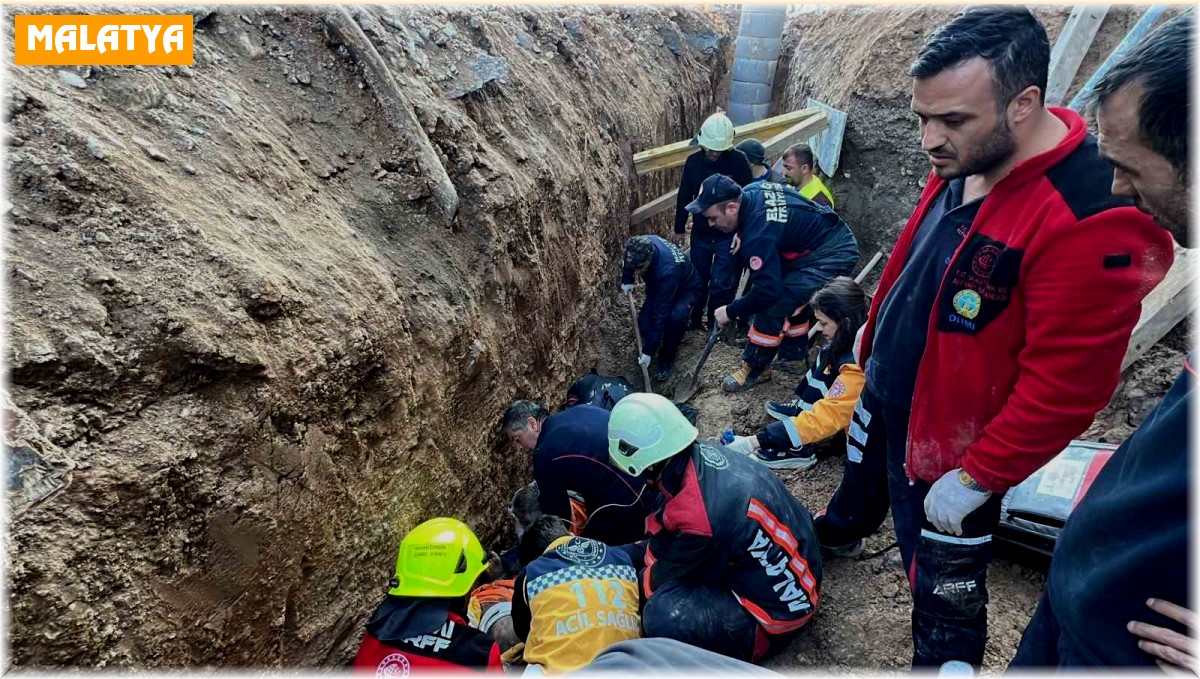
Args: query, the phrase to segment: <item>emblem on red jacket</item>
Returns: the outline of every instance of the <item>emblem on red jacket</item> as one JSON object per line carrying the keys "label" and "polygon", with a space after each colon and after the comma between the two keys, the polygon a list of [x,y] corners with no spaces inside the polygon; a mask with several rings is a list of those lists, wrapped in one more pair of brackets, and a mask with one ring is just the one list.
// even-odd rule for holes
{"label": "emblem on red jacket", "polygon": [[398,677],[402,678],[410,676],[410,664],[406,656],[401,653],[394,653],[385,657],[378,666],[375,675],[377,677]]}
{"label": "emblem on red jacket", "polygon": [[957,313],[964,318],[970,320],[975,318],[980,313],[982,300],[979,293],[974,290],[968,289],[963,289],[956,293],[952,299],[952,306]]}
{"label": "emblem on red jacket", "polygon": [[976,253],[972,261],[972,271],[979,277],[986,278],[990,276],[997,262],[1000,253],[1000,249],[993,245],[984,245]]}
{"label": "emblem on red jacket", "polygon": [[752,256],[749,260],[749,268],[754,271],[761,269],[763,263],[761,258],[757,256]]}

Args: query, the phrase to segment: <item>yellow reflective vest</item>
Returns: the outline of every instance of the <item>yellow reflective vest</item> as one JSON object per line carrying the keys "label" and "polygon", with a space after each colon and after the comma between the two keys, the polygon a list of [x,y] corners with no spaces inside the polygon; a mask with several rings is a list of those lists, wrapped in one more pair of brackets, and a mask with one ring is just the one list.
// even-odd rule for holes
{"label": "yellow reflective vest", "polygon": [[530,630],[524,651],[525,662],[541,665],[546,672],[570,672],[586,666],[602,651],[615,643],[640,637],[639,594],[637,574],[627,553],[586,538],[565,536],[552,543],[544,555],[527,565],[523,590],[517,595],[525,597],[530,609]]}
{"label": "yellow reflective vest", "polygon": [[822,194],[829,202],[830,209],[834,208],[834,199],[832,194],[820,178],[814,173],[810,181],[803,187],[798,190],[801,196],[812,201],[817,194]]}

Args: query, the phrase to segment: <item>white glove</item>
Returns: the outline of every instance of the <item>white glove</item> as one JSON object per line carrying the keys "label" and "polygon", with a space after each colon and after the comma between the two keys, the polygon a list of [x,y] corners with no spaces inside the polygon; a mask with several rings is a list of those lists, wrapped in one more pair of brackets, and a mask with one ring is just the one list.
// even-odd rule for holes
{"label": "white glove", "polygon": [[756,436],[735,436],[732,442],[726,445],[727,449],[746,455],[750,455],[760,447]]}
{"label": "white glove", "polygon": [[638,359],[638,364],[642,366],[649,366],[651,362],[651,356],[645,354],[641,354]]}
{"label": "white glove", "polygon": [[634,291],[635,285],[633,284],[621,284],[620,288],[623,293],[630,293]]}
{"label": "white glove", "polygon": [[959,478],[960,469],[954,469],[945,474],[933,484],[924,501],[924,507],[927,518],[939,531],[957,536],[962,535],[962,522],[964,518],[984,504],[991,495],[991,492],[974,490],[963,484]]}

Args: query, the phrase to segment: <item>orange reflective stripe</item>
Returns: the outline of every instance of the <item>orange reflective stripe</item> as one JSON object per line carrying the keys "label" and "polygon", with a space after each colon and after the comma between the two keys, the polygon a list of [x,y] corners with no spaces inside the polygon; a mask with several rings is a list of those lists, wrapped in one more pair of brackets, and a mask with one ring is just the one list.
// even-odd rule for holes
{"label": "orange reflective stripe", "polygon": [[785,335],[790,338],[805,337],[807,336],[810,327],[808,323],[805,323],[794,326],[786,326]]}
{"label": "orange reflective stripe", "polygon": [[585,505],[581,502],[571,497],[569,500],[572,518],[570,528],[573,535],[581,535],[586,525],[589,518]]}
{"label": "orange reflective stripe", "polygon": [[778,335],[774,336],[765,334],[757,331],[752,325],[748,334],[748,338],[751,343],[758,346],[769,347],[777,347],[781,345],[782,341],[782,335]]}
{"label": "orange reflective stripe", "polygon": [[642,587],[644,599],[649,599],[653,593],[651,586],[651,576],[652,568],[657,560],[652,553],[649,544],[647,544],[644,559],[645,568],[643,574]]}
{"label": "orange reflective stripe", "polygon": [[[785,634],[796,630],[805,625],[815,613],[810,613],[794,621],[779,621],[775,620],[761,608],[752,602],[734,593],[736,599],[758,622],[769,634]],[[813,611],[815,612],[815,605]]]}
{"label": "orange reflective stripe", "polygon": [[747,512],[747,516],[756,520],[769,535],[773,536],[789,557],[789,565],[809,596],[815,611],[818,601],[818,597],[815,580],[809,570],[807,561],[798,554],[798,542],[787,527],[783,524],[764,506],[755,499],[751,499]]}

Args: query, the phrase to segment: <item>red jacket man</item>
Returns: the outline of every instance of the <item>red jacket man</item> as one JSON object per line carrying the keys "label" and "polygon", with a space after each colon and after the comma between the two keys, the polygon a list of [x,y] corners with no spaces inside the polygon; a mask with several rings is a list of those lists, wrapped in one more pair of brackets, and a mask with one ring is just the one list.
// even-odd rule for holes
{"label": "red jacket man", "polygon": [[1163,278],[1174,258],[1169,236],[1128,201],[1110,194],[1112,170],[1076,112],[1043,106],[1050,50],[1044,29],[1026,8],[971,8],[933,34],[908,72],[914,78],[912,107],[920,121],[922,145],[934,170],[888,261],[863,330],[860,357],[868,378],[848,432],[848,457],[842,484],[817,524],[818,534],[829,554],[854,554],[890,509],[913,592],[913,665],[936,666],[953,659],[981,664],[986,643],[986,570],[1003,492],[1047,462],[1085,429],[1111,396],[1142,299]]}

